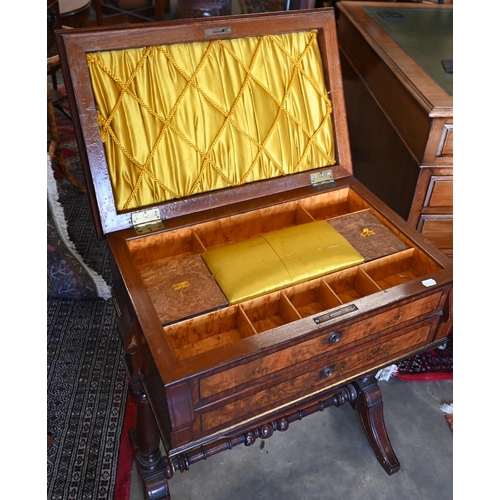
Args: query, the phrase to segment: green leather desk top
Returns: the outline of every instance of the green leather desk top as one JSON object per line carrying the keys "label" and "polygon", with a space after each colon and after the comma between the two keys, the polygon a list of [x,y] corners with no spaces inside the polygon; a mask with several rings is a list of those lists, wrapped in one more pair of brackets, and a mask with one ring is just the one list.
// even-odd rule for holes
{"label": "green leather desk top", "polygon": [[[451,96],[453,95],[453,73],[447,73],[442,65],[442,60],[453,60],[453,9],[428,9],[424,8],[400,9],[391,6],[379,7],[364,7],[364,9],[433,79],[439,85]],[[383,18],[384,13],[391,15]]]}

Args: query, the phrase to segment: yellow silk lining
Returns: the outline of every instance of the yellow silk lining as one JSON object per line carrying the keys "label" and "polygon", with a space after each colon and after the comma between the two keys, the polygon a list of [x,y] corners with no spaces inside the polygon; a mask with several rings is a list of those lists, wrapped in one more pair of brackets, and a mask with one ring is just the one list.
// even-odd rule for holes
{"label": "yellow silk lining", "polygon": [[231,305],[296,284],[359,264],[364,261],[363,257],[351,246],[349,242],[325,221],[317,221],[287,228],[269,233],[240,242],[205,252],[201,256]]}
{"label": "yellow silk lining", "polygon": [[98,113],[97,117],[104,146],[117,212],[206,192],[331,165],[335,162],[332,108],[324,82],[322,62],[315,31],[279,35],[148,47],[86,54]]}

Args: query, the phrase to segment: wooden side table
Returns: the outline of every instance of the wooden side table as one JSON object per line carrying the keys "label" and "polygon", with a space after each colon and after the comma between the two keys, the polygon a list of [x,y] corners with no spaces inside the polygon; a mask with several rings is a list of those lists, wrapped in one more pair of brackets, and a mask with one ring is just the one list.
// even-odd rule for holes
{"label": "wooden side table", "polygon": [[62,24],[68,26],[75,28],[86,26],[91,13],[92,2],[88,0],[58,0],[59,8]]}

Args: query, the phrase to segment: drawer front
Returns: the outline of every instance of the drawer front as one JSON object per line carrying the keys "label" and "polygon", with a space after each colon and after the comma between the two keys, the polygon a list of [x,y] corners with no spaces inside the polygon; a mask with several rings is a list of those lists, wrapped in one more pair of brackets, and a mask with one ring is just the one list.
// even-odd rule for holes
{"label": "drawer front", "polygon": [[207,376],[199,380],[199,395],[201,401],[211,399],[225,393],[233,394],[240,386],[265,382],[266,378],[275,377],[278,372],[294,367],[303,362],[310,362],[315,358],[331,352],[340,352],[363,340],[369,341],[407,322],[435,313],[441,305],[443,293],[439,291],[429,296],[424,297],[347,326],[341,325],[337,328],[333,327],[325,332],[311,339],[294,346],[253,360],[218,373]]}
{"label": "drawer front", "polygon": [[443,253],[451,255],[453,251],[453,216],[450,214],[429,214],[420,216],[419,224],[417,228],[425,238],[429,239],[436,247],[443,251]]}
{"label": "drawer front", "polygon": [[439,145],[437,153],[437,157],[453,157],[453,123],[445,123],[442,134],[441,141]]}
{"label": "drawer front", "polygon": [[429,184],[423,207],[450,207],[450,210],[453,205],[453,176],[431,176]]}
{"label": "drawer front", "polygon": [[425,163],[445,165],[452,165],[453,161],[453,118],[449,117],[434,117],[432,121],[425,153],[422,162]]}
{"label": "drawer front", "polygon": [[350,377],[354,377],[390,363],[423,346],[432,339],[438,320],[437,316],[410,327],[340,354],[333,352],[331,356],[321,362],[317,362],[304,368],[301,373],[276,378],[274,382],[263,389],[238,399],[234,399],[222,405],[212,405],[195,412],[199,414],[199,427],[202,434],[208,434],[234,424],[308,397],[317,392],[345,381]]}

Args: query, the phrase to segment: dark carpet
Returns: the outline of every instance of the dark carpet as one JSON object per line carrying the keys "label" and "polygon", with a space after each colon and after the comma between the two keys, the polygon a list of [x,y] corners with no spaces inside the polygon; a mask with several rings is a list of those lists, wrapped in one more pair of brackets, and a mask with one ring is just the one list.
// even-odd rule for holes
{"label": "dark carpet", "polygon": [[[115,494],[118,463],[127,397],[127,381],[120,340],[116,331],[117,317],[111,300],[96,298],[77,300],[47,296],[47,431],[53,440],[47,451],[47,498],[51,500],[112,500]],[[86,264],[99,274],[110,284],[110,273],[106,241],[96,239],[88,199],[55,170],[60,201],[63,207],[69,235]],[[61,113],[56,111],[65,160],[72,174],[83,184],[84,180],[71,122]]]}
{"label": "dark carpet", "polygon": [[402,380],[409,381],[426,381],[449,380],[453,379],[453,335],[451,332],[443,344],[438,347],[428,350],[406,359],[398,364],[397,376]]}

